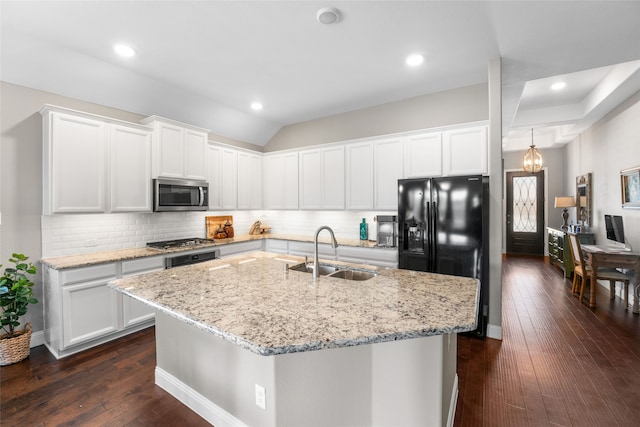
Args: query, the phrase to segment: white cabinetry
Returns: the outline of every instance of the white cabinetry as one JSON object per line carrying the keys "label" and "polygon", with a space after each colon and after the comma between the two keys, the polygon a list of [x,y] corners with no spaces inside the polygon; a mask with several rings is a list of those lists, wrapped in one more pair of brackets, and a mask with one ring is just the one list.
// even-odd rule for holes
{"label": "white cabinetry", "polygon": [[105,177],[108,137],[107,124],[101,120],[83,115],[55,112],[46,107],[40,112],[43,116],[43,208],[44,214],[61,213],[102,213],[106,211],[105,190]]}
{"label": "white cabinetry", "polygon": [[327,148],[299,152],[300,166],[300,209],[344,209],[345,167],[344,146]]}
{"label": "white cabinetry", "polygon": [[206,180],[206,162],[205,157],[208,135],[208,130],[200,128],[156,116],[151,116],[140,122],[153,127],[154,134],[153,143],[153,177],[180,178],[200,180]]}
{"label": "white cabinetry", "polygon": [[443,174],[448,176],[459,175],[484,174],[488,172],[487,154],[488,149],[487,130],[486,126],[476,127],[451,130],[443,132]]}
{"label": "white cabinetry", "polygon": [[239,151],[237,157],[238,170],[237,187],[237,201],[238,209],[262,209],[262,155]]}
{"label": "white cabinetry", "polygon": [[366,248],[347,246],[338,246],[338,261],[373,265],[383,267],[397,268],[398,262],[398,251],[394,248]]}
{"label": "white cabinetry", "polygon": [[259,251],[263,249],[263,240],[253,240],[251,241],[242,242],[220,245],[219,247],[220,253],[220,257],[222,258],[246,252]]}
{"label": "white cabinetry", "polygon": [[398,207],[398,179],[403,178],[403,140],[400,138],[394,138],[375,142],[374,147],[374,208],[381,210],[391,210],[396,211]]}
{"label": "white cabinetry", "polygon": [[45,104],[40,112],[43,117],[43,209],[44,215],[60,213],[151,212],[151,206],[151,130],[144,126]]}
{"label": "white cabinetry", "polygon": [[135,129],[119,125],[111,125],[110,144],[111,155],[110,176],[111,212],[150,212],[152,208],[151,181],[151,134],[148,130]]}
{"label": "white cabinetry", "polygon": [[433,177],[442,175],[442,133],[438,132],[419,135],[413,135],[408,137],[405,143],[405,178]]}
{"label": "white cabinetry", "polygon": [[209,210],[222,209],[222,188],[223,184],[221,167],[222,163],[222,148],[218,146],[208,145],[206,153],[207,178],[209,185],[208,199],[209,203]]}
{"label": "white cabinetry", "polygon": [[265,209],[298,209],[298,194],[299,190],[298,181],[298,175],[299,171],[298,164],[298,152],[273,155],[266,155],[264,158],[264,204]]}
{"label": "white cabinetry", "polygon": [[[346,145],[346,189],[347,209],[354,210],[367,210],[373,208],[373,193],[374,173],[373,150],[373,143],[365,143],[361,144]],[[398,194],[396,190],[393,194]]]}
{"label": "white cabinetry", "polygon": [[221,198],[221,209],[231,210],[237,208],[237,198],[238,166],[237,161],[238,155],[237,151],[227,148],[223,148],[221,154],[221,163],[220,167],[221,173],[221,186],[220,190]]}
{"label": "white cabinetry", "polygon": [[154,320],[153,311],[149,307],[122,295],[108,287],[108,282],[124,275],[133,275],[164,268],[164,257],[160,256],[136,260],[101,264],[87,267],[58,270],[48,267],[44,267],[45,344],[57,359],[87,349],[152,325]]}

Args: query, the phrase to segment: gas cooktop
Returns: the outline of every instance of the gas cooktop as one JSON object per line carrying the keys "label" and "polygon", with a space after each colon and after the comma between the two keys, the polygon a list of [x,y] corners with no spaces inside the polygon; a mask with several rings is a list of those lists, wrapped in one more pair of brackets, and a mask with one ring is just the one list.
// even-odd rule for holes
{"label": "gas cooktop", "polygon": [[184,249],[192,248],[196,248],[205,244],[210,245],[208,244],[214,243],[214,239],[196,238],[183,238],[185,239],[180,239],[165,241],[149,242],[146,246],[158,249],[163,249],[186,248]]}

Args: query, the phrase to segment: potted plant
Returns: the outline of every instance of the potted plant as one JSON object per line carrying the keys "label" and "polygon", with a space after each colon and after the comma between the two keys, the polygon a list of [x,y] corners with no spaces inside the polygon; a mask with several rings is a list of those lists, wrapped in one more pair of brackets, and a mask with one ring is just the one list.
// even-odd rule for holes
{"label": "potted plant", "polygon": [[13,253],[9,261],[15,266],[5,268],[4,272],[0,278],[0,306],[2,310],[0,314],[0,325],[5,333],[0,338],[0,366],[6,365],[18,362],[29,356],[30,350],[31,326],[28,322],[23,331],[15,329],[20,325],[19,318],[27,313],[28,304],[34,304],[38,302],[33,296],[33,289],[34,283],[28,278],[27,274],[36,274],[37,268],[31,263],[27,263],[28,257],[23,254]]}

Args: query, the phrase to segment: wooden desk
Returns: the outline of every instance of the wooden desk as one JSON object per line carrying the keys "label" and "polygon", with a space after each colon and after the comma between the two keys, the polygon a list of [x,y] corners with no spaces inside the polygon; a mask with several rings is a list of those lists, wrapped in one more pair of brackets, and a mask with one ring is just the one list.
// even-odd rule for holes
{"label": "wooden desk", "polygon": [[582,250],[587,256],[587,264],[591,265],[592,269],[590,299],[589,308],[595,308],[596,304],[596,294],[594,286],[596,286],[595,272],[598,267],[607,267],[631,269],[634,273],[631,283],[634,297],[633,308],[633,313],[640,313],[640,306],[639,302],[640,294],[640,252],[622,251],[610,247],[593,245],[581,245]]}

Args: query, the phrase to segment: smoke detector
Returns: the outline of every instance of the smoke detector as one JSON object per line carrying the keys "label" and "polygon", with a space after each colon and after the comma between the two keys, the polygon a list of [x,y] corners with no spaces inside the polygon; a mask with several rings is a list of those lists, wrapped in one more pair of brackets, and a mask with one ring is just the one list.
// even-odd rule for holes
{"label": "smoke detector", "polygon": [[334,7],[325,7],[318,10],[316,17],[319,22],[326,25],[333,24],[339,22],[341,15],[340,11]]}

